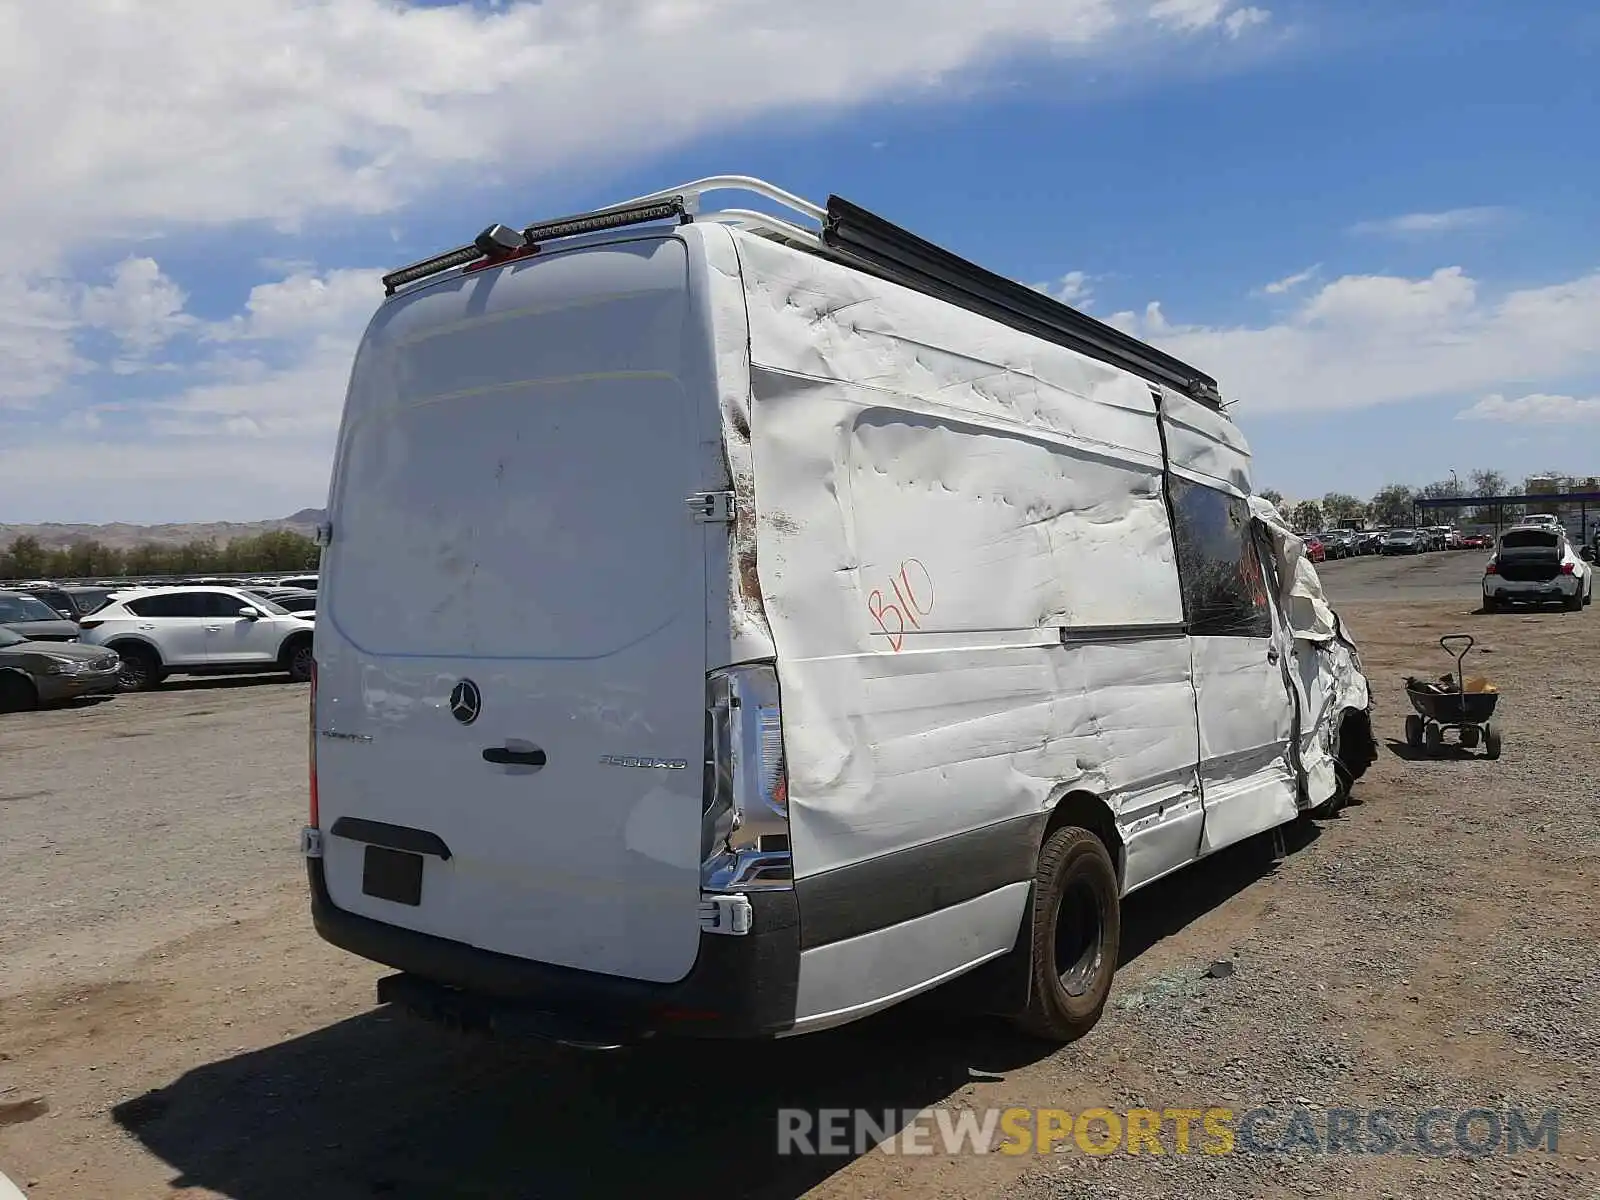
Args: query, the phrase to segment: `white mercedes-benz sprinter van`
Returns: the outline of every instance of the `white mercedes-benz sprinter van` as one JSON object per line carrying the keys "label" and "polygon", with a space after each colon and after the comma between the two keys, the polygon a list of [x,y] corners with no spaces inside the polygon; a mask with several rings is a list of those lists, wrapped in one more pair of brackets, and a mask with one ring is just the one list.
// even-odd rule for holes
{"label": "white mercedes-benz sprinter van", "polygon": [[[378,998],[448,1021],[609,1047],[660,1034],[769,1038],[841,1025],[984,966],[984,1006],[1049,1039],[1072,1040],[1097,1021],[1112,985],[1124,896],[1218,849],[1336,804],[1373,757],[1365,679],[1293,531],[1250,493],[1249,454],[1211,379],[1151,346],[963,260],[837,197],[820,207],[753,179],[721,176],[564,221],[488,229],[472,244],[394,273],[353,363],[324,528],[311,723],[311,818],[303,834],[316,928],[331,943],[394,968]],[[741,187],[772,211],[708,208],[704,194]]]}

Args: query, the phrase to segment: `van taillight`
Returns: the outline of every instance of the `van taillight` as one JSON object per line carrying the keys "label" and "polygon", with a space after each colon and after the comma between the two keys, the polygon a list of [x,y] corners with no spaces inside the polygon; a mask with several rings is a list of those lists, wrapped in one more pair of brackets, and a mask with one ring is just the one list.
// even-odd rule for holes
{"label": "van taillight", "polygon": [[308,708],[309,726],[308,751],[309,773],[309,824],[313,827],[319,827],[319,806],[316,755],[316,704],[318,677],[317,665],[313,658],[310,676],[310,692]]}
{"label": "van taillight", "polygon": [[707,680],[706,765],[703,813],[703,859],[725,851],[786,849],[788,834],[788,780],[784,752],[778,680],[774,666],[754,663],[711,672]]}
{"label": "van taillight", "polygon": [[1575,564],[1569,562],[1565,562],[1561,564],[1560,570],[1562,574],[1571,575],[1575,573]]}

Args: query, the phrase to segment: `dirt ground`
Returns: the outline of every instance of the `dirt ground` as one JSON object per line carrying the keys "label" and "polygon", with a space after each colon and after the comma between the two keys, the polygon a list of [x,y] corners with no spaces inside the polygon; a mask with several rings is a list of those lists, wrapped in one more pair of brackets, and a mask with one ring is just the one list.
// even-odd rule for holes
{"label": "dirt ground", "polygon": [[[718,1046],[600,1057],[472,1042],[374,1010],[371,989],[382,970],[329,948],[311,933],[295,838],[304,810],[305,688],[282,683],[181,685],[88,709],[0,717],[0,1167],[35,1199],[185,1196],[235,1198],[670,1196],[845,1197],[1600,1197],[1600,925],[1594,918],[1600,799],[1600,612],[1477,615],[1478,555],[1328,564],[1324,579],[1363,648],[1383,752],[1343,815],[1293,829],[1280,861],[1255,843],[1218,856],[1129,899],[1123,965],[1105,1020],[1083,1041],[1048,1055],[995,1027],[912,1006],[837,1032],[766,1046]],[[1298,1104],[1318,1118],[1334,1109],[1560,1111],[1557,1152],[1416,1154],[1230,1153],[1090,1156],[1074,1148],[1046,1155],[778,1157],[777,1108],[1273,1108],[1279,1117]],[[1498,763],[1456,750],[1424,761],[1400,744],[1403,675],[1449,669],[1436,637],[1460,629],[1480,639],[1475,663],[1502,687],[1505,749]],[[49,1111],[6,1126],[7,1107],[37,1095]]]}

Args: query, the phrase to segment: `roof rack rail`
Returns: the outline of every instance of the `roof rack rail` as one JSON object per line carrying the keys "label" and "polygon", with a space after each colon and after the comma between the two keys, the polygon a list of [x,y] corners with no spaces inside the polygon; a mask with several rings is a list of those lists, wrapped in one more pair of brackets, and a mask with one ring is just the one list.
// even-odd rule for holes
{"label": "roof rack rail", "polygon": [[[588,213],[532,224],[519,232],[497,224],[486,229],[474,242],[383,276],[387,296],[401,287],[457,267],[486,266],[536,253],[544,241],[672,218],[683,224],[700,219],[732,224],[795,244],[1123,369],[1217,409],[1224,407],[1216,380],[1176,358],[1044,294],[980,267],[834,194],[823,207],[758,178],[739,175],[710,176]],[[815,223],[815,229],[750,209],[702,210],[706,192],[747,191]]]}
{"label": "roof rack rail", "polygon": [[1214,408],[1222,408],[1222,397],[1216,380],[1180,360],[1040,292],[982,268],[836,195],[830,196],[821,239],[829,249],[885,277],[1040,338],[1090,356],[1172,389]]}
{"label": "roof rack rail", "polygon": [[498,224],[487,227],[472,243],[412,264],[385,275],[382,280],[386,295],[392,296],[401,287],[457,267],[500,263],[536,253],[543,242],[587,233],[674,218],[683,224],[692,220],[682,197],[670,196],[643,202],[634,202],[550,221],[539,222],[517,231]]}

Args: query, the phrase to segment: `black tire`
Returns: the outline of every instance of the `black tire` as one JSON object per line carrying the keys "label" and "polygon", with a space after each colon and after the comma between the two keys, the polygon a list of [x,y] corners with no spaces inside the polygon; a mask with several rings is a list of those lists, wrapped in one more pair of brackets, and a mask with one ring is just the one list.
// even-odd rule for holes
{"label": "black tire", "polygon": [[1580,611],[1584,606],[1582,591],[1574,593],[1572,597],[1564,599],[1564,608],[1568,611]]}
{"label": "black tire", "polygon": [[1405,720],[1405,740],[1407,745],[1414,748],[1422,746],[1424,730],[1423,720],[1419,714],[1408,714]]}
{"label": "black tire", "polygon": [[19,672],[10,670],[0,673],[0,712],[18,712],[31,711],[38,707],[37,689],[29,677]]}
{"label": "black tire", "polygon": [[1087,1033],[1099,1020],[1109,996],[1120,949],[1120,888],[1112,859],[1102,840],[1084,828],[1065,826],[1050,833],[1041,849],[1030,911],[1031,977],[1027,1009],[1013,1020],[1028,1035],[1058,1043],[1071,1042]]}
{"label": "black tire", "polygon": [[306,683],[311,680],[314,661],[313,643],[311,637],[299,636],[289,640],[285,645],[279,659],[293,682]]}
{"label": "black tire", "polygon": [[1431,754],[1436,753],[1441,749],[1443,742],[1443,730],[1439,725],[1429,722],[1424,730],[1423,739],[1425,749]]}
{"label": "black tire", "polygon": [[1500,606],[1497,600],[1485,594],[1483,599],[1482,608],[1485,613],[1494,613],[1498,611]]}
{"label": "black tire", "polygon": [[1481,742],[1481,732],[1476,726],[1467,726],[1462,729],[1460,733],[1462,747],[1469,749],[1475,749]]}
{"label": "black tire", "polygon": [[1501,754],[1501,736],[1498,726],[1491,721],[1485,724],[1483,731],[1483,735],[1486,757],[1490,759],[1498,759]]}
{"label": "black tire", "polygon": [[151,691],[162,682],[164,675],[159,657],[151,648],[139,643],[125,643],[114,647],[121,660],[118,675],[119,690],[125,692]]}

